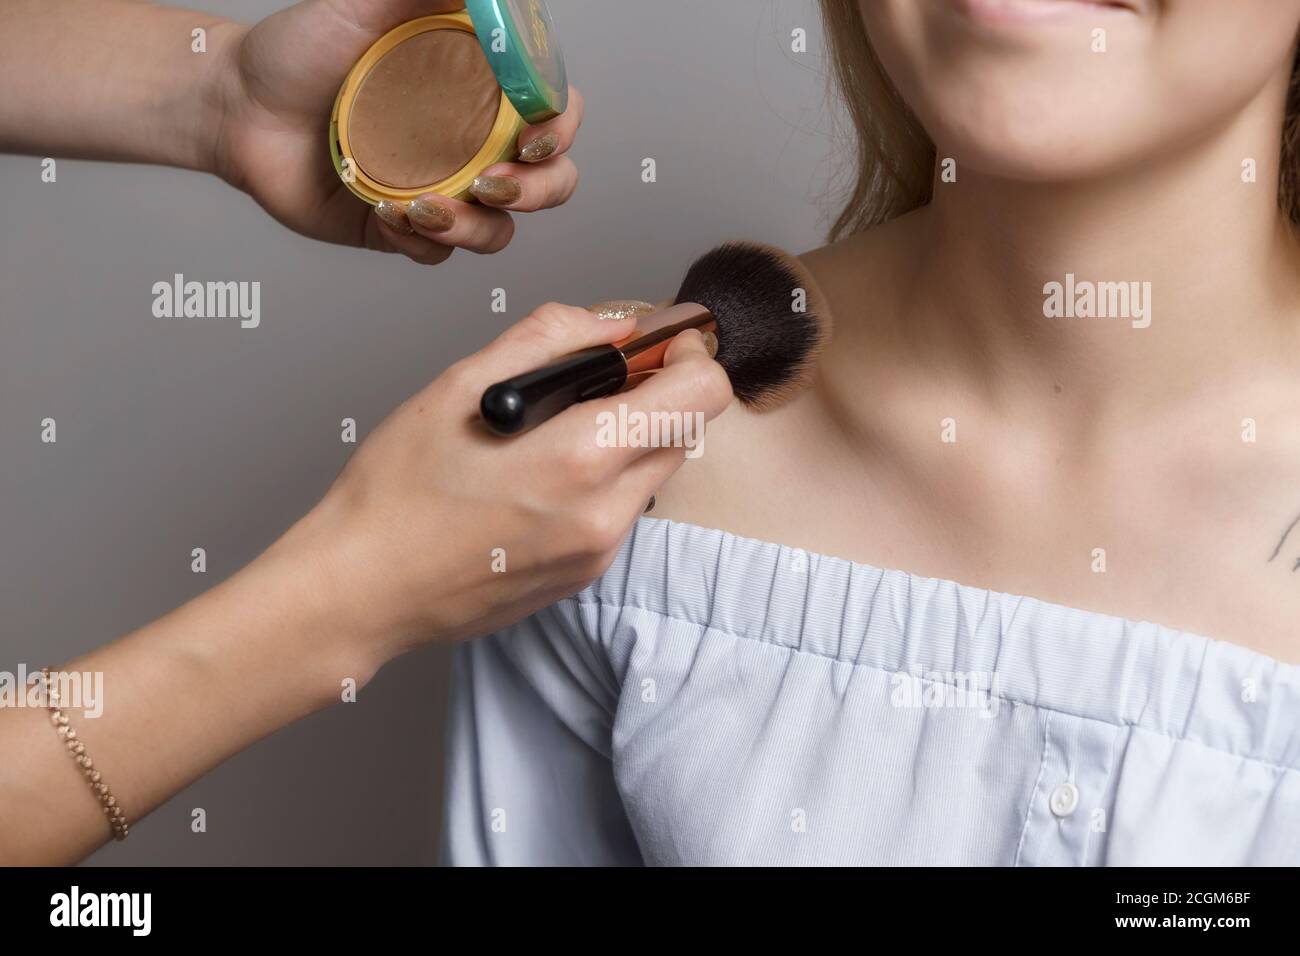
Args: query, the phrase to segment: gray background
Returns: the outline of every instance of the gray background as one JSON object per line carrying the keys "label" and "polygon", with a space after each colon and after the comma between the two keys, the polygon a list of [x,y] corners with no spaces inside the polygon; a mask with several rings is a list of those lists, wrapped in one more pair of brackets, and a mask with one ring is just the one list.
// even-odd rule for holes
{"label": "gray background", "polygon": [[[397,403],[539,302],[670,297],[690,259],[727,237],[760,239],[798,252],[820,244],[839,161],[830,134],[841,120],[828,95],[828,65],[814,0],[550,0],[572,78],[587,97],[586,119],[574,152],[583,180],[574,200],[561,209],[522,218],[512,246],[493,257],[459,253],[440,267],[314,242],[288,232],[216,178],[169,169],[59,161],[57,184],[42,184],[37,157],[0,157],[0,670],[61,661],[138,627],[218,582],[255,556],[319,498],[353,449],[339,441],[339,421],[353,416],[363,436]],[[354,703],[315,715],[235,757],[159,809],[126,841],[90,858],[101,864],[427,864],[436,861],[448,650],[431,648],[388,665]],[[261,281],[262,327],[244,331],[235,320],[155,319],[151,286],[179,272],[198,280]],[[289,4],[268,0],[211,0],[190,5],[250,22]],[[39,422],[48,415],[58,421],[58,444],[41,444]],[[509,315],[489,311],[491,289],[508,289]],[[207,548],[208,574],[190,572],[190,550]],[[190,833],[190,809],[207,809],[208,833]],[[642,158],[657,159],[658,183],[640,182]],[[808,53],[789,51],[794,27],[808,30]]]}

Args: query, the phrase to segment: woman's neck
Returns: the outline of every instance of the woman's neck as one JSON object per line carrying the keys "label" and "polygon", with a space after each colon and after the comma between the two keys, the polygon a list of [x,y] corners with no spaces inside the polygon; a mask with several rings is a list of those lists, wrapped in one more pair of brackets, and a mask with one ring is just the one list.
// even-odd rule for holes
{"label": "woman's neck", "polygon": [[897,323],[892,342],[907,358],[997,404],[1023,406],[1042,394],[1063,393],[1091,416],[1181,401],[1204,387],[1295,371],[1300,354],[1296,309],[1300,302],[1300,249],[1276,203],[1283,89],[1268,89],[1244,109],[1230,126],[1184,144],[1165,159],[1081,182],[1041,184],[1010,181],[957,167],[957,182],[936,181],[933,202],[900,222],[904,237],[891,256],[889,284]]}

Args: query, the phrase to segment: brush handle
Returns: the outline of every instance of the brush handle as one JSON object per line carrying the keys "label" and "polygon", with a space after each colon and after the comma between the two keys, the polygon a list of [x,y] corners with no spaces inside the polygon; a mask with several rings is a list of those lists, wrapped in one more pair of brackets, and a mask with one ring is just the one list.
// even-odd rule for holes
{"label": "brush handle", "polygon": [[612,394],[620,390],[627,381],[628,365],[622,352],[613,345],[601,345],[570,354],[550,365],[492,385],[483,394],[480,404],[481,417],[491,430],[500,435],[513,435],[535,426],[576,403]]}

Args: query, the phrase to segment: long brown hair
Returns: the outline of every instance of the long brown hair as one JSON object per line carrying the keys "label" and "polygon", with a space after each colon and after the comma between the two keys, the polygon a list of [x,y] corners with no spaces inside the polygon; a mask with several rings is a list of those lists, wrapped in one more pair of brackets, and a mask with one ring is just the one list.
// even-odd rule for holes
{"label": "long brown hair", "polygon": [[[859,0],[820,0],[838,85],[855,130],[856,151],[853,182],[846,203],[829,230],[831,242],[889,220],[931,200],[935,154],[934,145],[884,71],[871,44],[859,8]],[[1300,49],[1293,64],[1282,134],[1278,196],[1279,208],[1293,225],[1300,225]]]}

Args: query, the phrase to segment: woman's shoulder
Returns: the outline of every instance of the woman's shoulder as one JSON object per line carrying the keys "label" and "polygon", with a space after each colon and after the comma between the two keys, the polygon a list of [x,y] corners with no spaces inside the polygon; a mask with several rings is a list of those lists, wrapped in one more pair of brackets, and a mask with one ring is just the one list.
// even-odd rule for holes
{"label": "woman's shoulder", "polygon": [[817,288],[817,306],[827,327],[826,342],[809,386],[778,408],[757,412],[737,401],[708,425],[703,445],[657,493],[653,516],[771,541],[790,541],[795,529],[789,528],[790,497],[813,492],[816,481],[828,477],[821,467],[828,453],[834,427],[823,399],[825,384],[822,367],[838,338],[857,339],[863,330],[856,327],[877,310],[868,307],[876,300],[882,275],[888,267],[880,264],[878,250],[886,248],[897,231],[893,223],[803,252],[797,257]]}
{"label": "woman's shoulder", "polygon": [[786,420],[791,418],[793,407],[805,400],[801,395],[782,408],[759,414],[734,401],[723,414],[708,424],[704,439],[693,449],[677,472],[656,493],[652,516],[690,524],[719,528],[758,537],[754,520],[763,516],[765,476],[774,480],[781,467],[781,456],[771,453],[780,446]]}
{"label": "woman's shoulder", "polygon": [[918,210],[861,231],[850,234],[800,254],[798,258],[819,286],[836,320],[852,321],[861,311],[857,306],[865,303],[878,304],[900,272],[903,264],[914,260],[923,246],[923,210]]}

